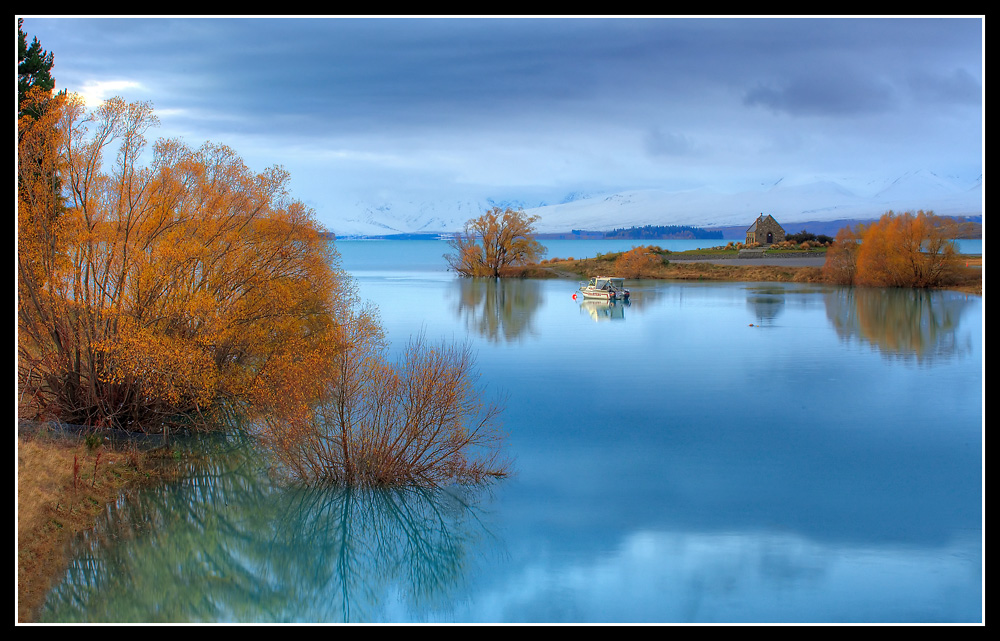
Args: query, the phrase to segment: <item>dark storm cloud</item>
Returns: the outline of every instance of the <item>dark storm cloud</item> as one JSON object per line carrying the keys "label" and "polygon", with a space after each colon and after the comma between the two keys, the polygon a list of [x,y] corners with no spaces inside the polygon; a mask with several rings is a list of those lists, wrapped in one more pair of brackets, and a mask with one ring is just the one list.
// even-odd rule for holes
{"label": "dark storm cloud", "polygon": [[[615,99],[627,102],[663,96],[678,102],[692,99],[691,90],[708,85],[740,87],[747,103],[798,113],[847,113],[885,109],[893,90],[878,76],[905,72],[929,91],[935,90],[927,79],[942,75],[923,68],[935,44],[956,41],[963,21],[803,20],[709,19],[266,19],[82,19],[65,21],[63,35],[81,45],[58,55],[73,56],[72,63],[93,72],[101,65],[145,77],[169,77],[191,92],[184,99],[194,105],[244,114],[283,116],[314,113],[317,127],[352,128],[404,123],[419,124],[506,116],[541,109],[578,109],[586,99]],[[908,51],[897,60],[879,51]]]}
{"label": "dark storm cloud", "polygon": [[668,132],[664,132],[657,128],[654,128],[647,132],[644,142],[645,148],[648,153],[653,156],[683,156],[692,153],[693,149],[693,143],[687,136],[680,134]]}
{"label": "dark storm cloud", "polygon": [[686,184],[754,183],[794,172],[824,173],[905,167],[953,165],[981,173],[982,19],[620,18],[577,19],[349,18],[25,18],[25,30],[55,54],[57,88],[151,101],[162,121],[158,135],[182,135],[194,145],[206,140],[231,144],[256,162],[285,164],[318,202],[333,191],[360,195],[386,186],[415,186],[444,193],[473,186],[485,190],[553,189],[553,197],[573,189],[629,189],[683,175]]}
{"label": "dark storm cloud", "polygon": [[909,79],[909,86],[916,100],[937,104],[946,104],[966,106],[979,106],[982,102],[982,88],[979,80],[966,70],[961,68],[945,74],[938,74],[922,71],[915,72]]}
{"label": "dark storm cloud", "polygon": [[838,116],[884,112],[891,110],[898,98],[889,84],[860,74],[848,73],[838,70],[812,74],[791,79],[780,87],[759,86],[747,92],[743,102],[748,105],[760,105],[793,115],[828,116]]}

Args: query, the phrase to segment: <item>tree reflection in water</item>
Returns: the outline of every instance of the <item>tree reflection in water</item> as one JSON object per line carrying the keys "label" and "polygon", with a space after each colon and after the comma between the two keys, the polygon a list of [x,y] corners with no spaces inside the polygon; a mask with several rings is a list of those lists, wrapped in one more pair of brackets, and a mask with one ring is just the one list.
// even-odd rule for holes
{"label": "tree reflection in water", "polygon": [[467,328],[492,342],[511,342],[519,340],[526,334],[533,335],[532,321],[541,301],[540,282],[529,279],[460,278],[455,281],[457,295],[456,316],[464,321]]}
{"label": "tree reflection in water", "polygon": [[379,621],[394,599],[417,614],[446,608],[449,596],[461,587],[476,552],[488,532],[479,515],[478,500],[484,488],[426,490],[417,488],[371,489],[284,487],[270,481],[252,447],[230,442],[199,451],[181,482],[141,492],[111,507],[97,527],[75,542],[73,560],[62,582],[50,592],[41,618],[43,622],[200,622]]}
{"label": "tree reflection in water", "polygon": [[756,326],[766,326],[773,325],[775,320],[784,310],[787,292],[786,288],[776,287],[759,286],[747,288],[747,295],[746,304],[756,319]]}
{"label": "tree reflection in water", "polygon": [[884,355],[891,358],[914,359],[921,362],[952,358],[971,349],[971,345],[959,345],[956,329],[963,312],[969,304],[968,296],[957,292],[903,288],[880,288],[846,287],[832,290],[825,297],[827,315],[838,335],[845,340],[859,340],[876,348]]}

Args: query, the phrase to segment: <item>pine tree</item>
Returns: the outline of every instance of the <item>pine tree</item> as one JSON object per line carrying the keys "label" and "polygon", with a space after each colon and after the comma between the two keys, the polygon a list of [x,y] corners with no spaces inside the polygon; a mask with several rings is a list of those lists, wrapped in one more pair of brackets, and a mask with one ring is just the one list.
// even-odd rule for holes
{"label": "pine tree", "polygon": [[23,30],[23,19],[18,17],[18,116],[30,115],[37,117],[37,113],[26,112],[23,106],[29,90],[34,87],[38,87],[45,91],[50,92],[54,89],[55,81],[50,72],[54,62],[53,53],[44,51],[36,36],[32,41],[30,47],[27,43],[27,35]]}

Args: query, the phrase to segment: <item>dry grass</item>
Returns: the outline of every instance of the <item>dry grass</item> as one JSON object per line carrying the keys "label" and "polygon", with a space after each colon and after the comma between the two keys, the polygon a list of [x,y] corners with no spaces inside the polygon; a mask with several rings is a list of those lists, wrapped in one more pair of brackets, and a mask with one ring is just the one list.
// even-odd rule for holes
{"label": "dry grass", "polygon": [[92,528],[97,515],[129,489],[162,478],[166,472],[154,463],[150,456],[134,450],[112,451],[102,446],[92,449],[82,442],[71,442],[43,437],[18,437],[17,536],[17,621],[25,624],[35,620],[53,581],[68,566],[67,549],[74,534]]}
{"label": "dry grass", "polygon": [[[651,279],[727,281],[748,281],[823,282],[820,267],[728,265],[720,265],[704,262],[694,262],[688,263],[672,262],[665,265],[645,265],[638,278]],[[614,269],[614,263],[601,258],[559,261],[533,268],[528,275],[532,277],[562,277],[589,278],[593,276],[610,274]]]}

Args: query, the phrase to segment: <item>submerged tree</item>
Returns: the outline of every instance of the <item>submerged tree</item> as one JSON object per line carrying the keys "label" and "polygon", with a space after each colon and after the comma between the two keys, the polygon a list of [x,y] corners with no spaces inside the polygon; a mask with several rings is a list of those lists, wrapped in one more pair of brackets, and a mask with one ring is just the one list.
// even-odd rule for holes
{"label": "submerged tree", "polygon": [[297,411],[265,416],[260,425],[260,435],[291,477],[308,482],[329,482],[358,486],[436,486],[452,483],[475,483],[507,475],[507,464],[499,459],[502,437],[499,419],[503,404],[484,400],[484,392],[476,387],[476,373],[470,348],[445,345],[430,346],[420,337],[413,339],[397,362],[388,361],[385,342],[377,328],[363,320],[351,325],[346,349],[336,355],[320,383],[320,402]]}
{"label": "submerged tree", "polygon": [[533,238],[533,227],[539,216],[527,216],[523,210],[493,208],[481,216],[466,223],[464,233],[459,234],[449,242],[454,252],[445,256],[451,269],[466,277],[506,277],[519,275],[523,267],[536,262],[545,254],[545,248]]}

